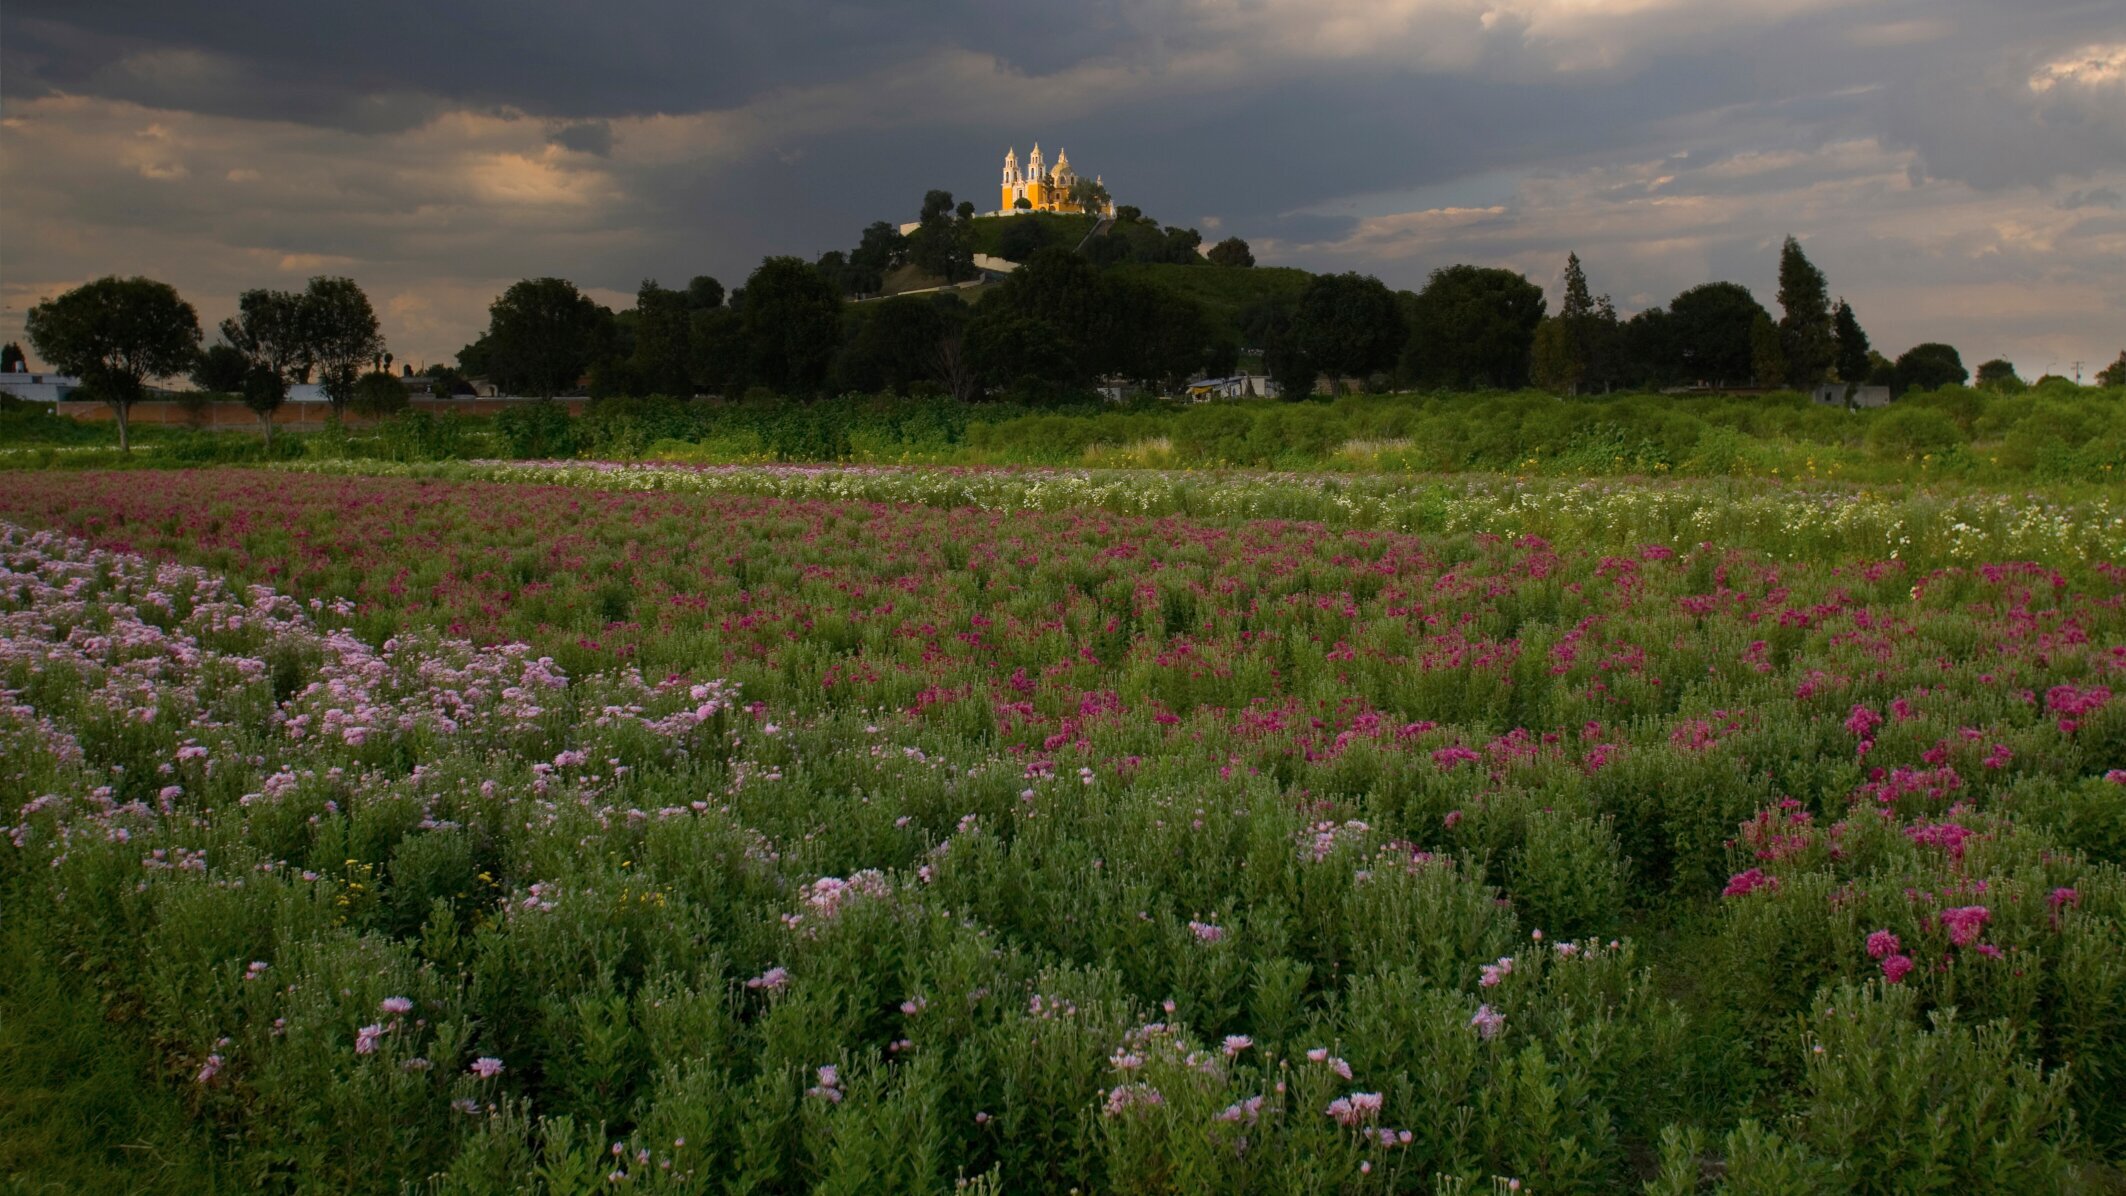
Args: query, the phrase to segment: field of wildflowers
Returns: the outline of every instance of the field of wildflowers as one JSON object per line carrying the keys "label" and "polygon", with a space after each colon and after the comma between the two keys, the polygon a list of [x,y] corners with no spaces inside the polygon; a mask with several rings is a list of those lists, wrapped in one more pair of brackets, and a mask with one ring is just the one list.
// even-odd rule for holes
{"label": "field of wildflowers", "polygon": [[1358,483],[1275,476],[590,467],[0,474],[0,897],[131,1051],[150,1053],[232,1187],[296,1191],[433,1191],[1816,1192],[2107,1190],[2126,1145],[2126,566],[2113,505],[1913,492],[1866,495],[1702,484]]}

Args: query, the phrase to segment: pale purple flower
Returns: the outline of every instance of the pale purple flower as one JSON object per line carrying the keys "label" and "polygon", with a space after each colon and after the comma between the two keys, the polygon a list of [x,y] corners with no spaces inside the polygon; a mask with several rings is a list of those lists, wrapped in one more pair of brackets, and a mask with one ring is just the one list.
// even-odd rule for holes
{"label": "pale purple flower", "polygon": [[225,1062],[221,1054],[215,1053],[206,1057],[196,1076],[196,1083],[203,1085],[212,1081],[221,1069]]}
{"label": "pale purple flower", "polygon": [[1489,1040],[1495,1037],[1503,1026],[1505,1021],[1504,1015],[1492,1009],[1487,1003],[1480,1006],[1468,1023],[1476,1029],[1482,1039]]}
{"label": "pale purple flower", "polygon": [[745,982],[747,988],[772,992],[780,991],[788,984],[789,972],[783,966],[775,966],[760,975],[750,979]]}
{"label": "pale purple flower", "polygon": [[1188,924],[1188,928],[1199,941],[1205,943],[1216,943],[1222,940],[1225,935],[1224,929],[1214,924],[1191,920]]}
{"label": "pale purple flower", "polygon": [[411,1011],[414,1003],[409,999],[402,996],[393,996],[383,999],[379,1004],[379,1008],[382,1012],[395,1015],[402,1015]]}
{"label": "pale purple flower", "polygon": [[1252,1038],[1245,1035],[1228,1035],[1223,1038],[1223,1051],[1229,1057],[1237,1057],[1240,1053],[1254,1045]]}
{"label": "pale purple flower", "polygon": [[362,1026],[357,1032],[354,1048],[355,1053],[365,1055],[374,1053],[382,1037],[386,1031],[382,1024],[373,1024]]}
{"label": "pale purple flower", "polygon": [[492,1057],[478,1057],[471,1065],[469,1069],[472,1074],[483,1080],[491,1079],[504,1072],[504,1064],[500,1059]]}

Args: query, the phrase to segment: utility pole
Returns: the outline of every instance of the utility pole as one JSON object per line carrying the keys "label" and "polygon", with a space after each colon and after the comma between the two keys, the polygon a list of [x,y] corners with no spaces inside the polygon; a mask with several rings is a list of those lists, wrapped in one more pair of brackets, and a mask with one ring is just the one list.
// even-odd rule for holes
{"label": "utility pole", "polygon": [[2083,363],[2078,360],[2072,363],[2072,366],[2075,382],[2079,385],[2082,379],[2082,369]]}

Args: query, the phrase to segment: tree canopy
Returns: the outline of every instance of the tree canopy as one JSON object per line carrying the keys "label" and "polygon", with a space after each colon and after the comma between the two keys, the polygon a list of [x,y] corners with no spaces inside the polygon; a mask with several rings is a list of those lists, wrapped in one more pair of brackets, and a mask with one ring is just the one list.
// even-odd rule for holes
{"label": "tree canopy", "polygon": [[383,356],[386,346],[369,299],[351,278],[323,276],[311,278],[300,304],[309,359],[317,371],[319,382],[335,416],[341,414],[354,397],[355,382],[369,365]]}
{"label": "tree canopy", "polygon": [[1404,360],[1404,374],[1419,385],[1439,387],[1484,387],[1517,388],[1526,383],[1535,332],[1548,306],[1540,288],[1515,271],[1456,264],[1433,272],[1425,288],[1410,303],[1411,325]]}
{"label": "tree canopy", "polygon": [[1824,274],[1809,261],[1796,238],[1789,236],[1784,241],[1780,257],[1778,299],[1783,313],[1778,326],[1783,372],[1782,382],[1797,389],[1809,389],[1825,380],[1838,357],[1833,312]]}
{"label": "tree canopy", "polygon": [[1713,282],[1691,288],[1674,297],[1668,308],[1671,339],[1679,376],[1690,384],[1737,385],[1754,377],[1752,333],[1758,318],[1769,316],[1746,287],[1732,282]]}
{"label": "tree canopy", "polygon": [[488,375],[504,391],[550,397],[571,390],[612,341],[612,314],[565,279],[548,277],[519,281],[490,304],[490,324],[479,340],[458,355],[468,373]]}
{"label": "tree canopy", "polygon": [[202,336],[196,312],[170,285],[142,277],[126,278],[107,276],[36,304],[27,312],[26,331],[33,346],[59,373],[80,376],[85,391],[114,408],[122,451],[129,451],[129,407],[144,397],[146,379],[184,375],[196,361]]}

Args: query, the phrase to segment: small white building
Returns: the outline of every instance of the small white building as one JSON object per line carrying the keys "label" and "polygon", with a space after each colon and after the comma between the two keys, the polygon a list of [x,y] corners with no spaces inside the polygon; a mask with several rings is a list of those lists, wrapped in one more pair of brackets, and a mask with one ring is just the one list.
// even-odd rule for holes
{"label": "small white building", "polygon": [[1219,398],[1277,398],[1279,391],[1276,383],[1266,375],[1252,374],[1241,374],[1230,377],[1198,380],[1190,383],[1186,389],[1186,396],[1197,401]]}
{"label": "small white building", "polygon": [[0,373],[0,393],[20,400],[55,404],[70,398],[81,385],[81,379],[57,374],[18,371]]}
{"label": "small white building", "polygon": [[[1854,408],[1876,408],[1888,406],[1891,401],[1890,389],[1886,386],[1861,385],[1853,389],[1851,403]],[[1817,402],[1825,405],[1842,407],[1847,404],[1847,384],[1840,382],[1827,382],[1817,385],[1811,392],[1811,397]]]}

